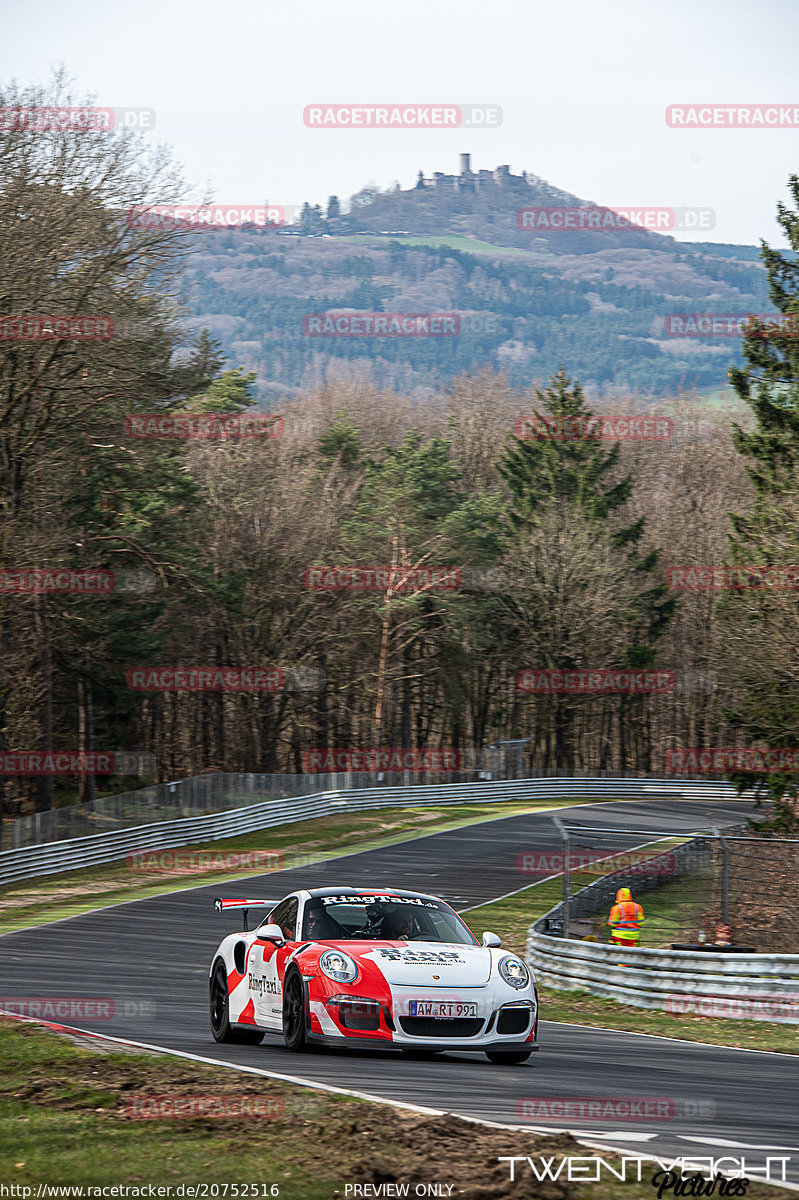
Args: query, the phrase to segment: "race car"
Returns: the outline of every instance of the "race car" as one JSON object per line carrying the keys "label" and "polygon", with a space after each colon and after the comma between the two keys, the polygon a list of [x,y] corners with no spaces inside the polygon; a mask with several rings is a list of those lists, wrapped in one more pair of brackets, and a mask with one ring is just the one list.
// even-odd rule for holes
{"label": "race car", "polygon": [[[210,970],[210,1026],[216,1042],[260,1043],[266,1033],[282,1033],[287,1048],[299,1052],[313,1045],[365,1048],[398,1048],[413,1057],[427,1057],[446,1051],[483,1051],[493,1063],[518,1064],[537,1050],[538,991],[528,966],[516,955],[502,951],[499,936],[486,931],[480,944],[453,908],[435,896],[394,888],[375,890],[347,886],[295,891],[281,900],[215,899],[216,911],[244,908],[243,931],[225,936],[213,957]],[[262,922],[255,930],[247,930],[247,910],[267,910]]]}

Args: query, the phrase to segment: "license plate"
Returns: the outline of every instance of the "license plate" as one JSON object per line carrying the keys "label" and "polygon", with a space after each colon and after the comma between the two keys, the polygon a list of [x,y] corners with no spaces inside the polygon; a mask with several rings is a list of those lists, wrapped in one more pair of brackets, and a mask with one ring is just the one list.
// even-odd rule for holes
{"label": "license plate", "polygon": [[409,1001],[410,1017],[450,1018],[467,1017],[474,1017],[478,1015],[476,1002]]}

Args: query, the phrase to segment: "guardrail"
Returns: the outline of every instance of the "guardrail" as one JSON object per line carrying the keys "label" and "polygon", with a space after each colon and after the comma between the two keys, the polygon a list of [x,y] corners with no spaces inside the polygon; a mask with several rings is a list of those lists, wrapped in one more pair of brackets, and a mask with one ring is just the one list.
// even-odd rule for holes
{"label": "guardrail", "polygon": [[[489,746],[486,752],[465,751],[465,764],[457,770],[381,770],[299,774],[239,773],[218,772],[158,783],[127,792],[99,797],[89,802],[33,812],[0,823],[0,850],[79,838],[120,829],[245,807],[253,803],[253,794],[275,798],[296,797],[336,790],[422,786],[441,786],[489,781],[556,778],[585,779],[636,780],[656,778],[644,772],[597,772],[583,768],[569,773],[536,768],[522,769],[517,762],[500,761],[499,751]],[[706,776],[681,775],[682,782],[708,783]]]}
{"label": "guardrail", "polygon": [[[529,927],[525,955],[539,982],[556,990],[582,990],[640,1008],[664,1009],[678,1015],[689,1012],[715,1017],[735,1017],[799,1023],[799,954],[737,954],[727,951],[692,951],[640,948],[632,949],[550,934],[544,931],[564,919],[562,902]],[[578,921],[581,909],[593,913],[602,901],[606,904],[618,887],[629,883],[639,891],[656,887],[658,882],[641,878],[627,879],[623,872],[615,872],[580,891],[569,902]],[[704,839],[700,837],[670,852],[676,857],[702,854]]]}
{"label": "guardrail", "polygon": [[646,949],[628,950],[622,947],[558,938],[538,932],[532,925],[528,934],[526,960],[533,968],[540,983],[559,990],[582,990],[638,1007],[650,1009],[666,1009],[677,1014],[692,1011],[717,1016],[771,1015],[765,1018],[799,1024],[799,954],[783,955],[719,953]]}
{"label": "guardrail", "polygon": [[336,813],[374,808],[478,803],[549,798],[556,802],[583,797],[618,797],[630,799],[669,799],[720,800],[737,798],[737,790],[730,784],[704,781],[594,778],[537,778],[531,779],[432,785],[329,790],[298,797],[272,798],[230,811],[145,824],[139,826],[0,852],[0,885],[47,874],[53,874],[121,860],[129,854],[226,839],[244,833]]}

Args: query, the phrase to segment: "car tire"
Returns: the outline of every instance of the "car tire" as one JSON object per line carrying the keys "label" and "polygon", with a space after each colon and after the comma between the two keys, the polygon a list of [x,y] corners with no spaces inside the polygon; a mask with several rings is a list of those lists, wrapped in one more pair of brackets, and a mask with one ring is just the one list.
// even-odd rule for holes
{"label": "car tire", "polygon": [[220,959],[215,963],[210,982],[209,997],[211,1030],[215,1041],[220,1043],[259,1044],[263,1041],[264,1033],[260,1031],[232,1028],[229,1019],[229,994],[227,972],[223,961]]}
{"label": "car tire", "polygon": [[287,974],[284,981],[282,1019],[284,1040],[288,1049],[294,1052],[301,1052],[308,1048],[307,1036],[304,985],[299,972],[296,968],[291,968]]}
{"label": "car tire", "polygon": [[488,1059],[493,1063],[499,1065],[514,1065],[522,1063],[528,1060],[531,1055],[532,1051],[516,1051],[486,1050],[485,1052]]}

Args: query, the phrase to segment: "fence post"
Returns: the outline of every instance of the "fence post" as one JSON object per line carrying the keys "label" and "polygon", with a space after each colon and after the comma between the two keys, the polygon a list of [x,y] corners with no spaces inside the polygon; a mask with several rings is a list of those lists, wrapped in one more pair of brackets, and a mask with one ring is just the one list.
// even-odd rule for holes
{"label": "fence post", "polygon": [[728,912],[729,886],[729,868],[730,856],[729,845],[719,830],[714,824],[713,831],[717,837],[722,849],[722,924],[729,925]]}
{"label": "fence post", "polygon": [[553,818],[553,822],[559,831],[563,841],[563,861],[564,865],[563,876],[563,899],[562,903],[563,923],[563,930],[562,937],[568,938],[570,931],[570,840],[568,832],[563,824],[557,818]]}

